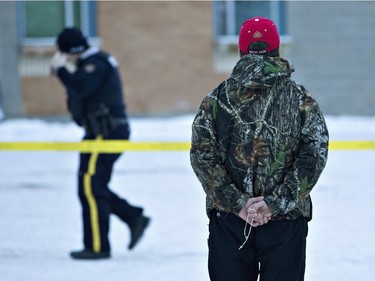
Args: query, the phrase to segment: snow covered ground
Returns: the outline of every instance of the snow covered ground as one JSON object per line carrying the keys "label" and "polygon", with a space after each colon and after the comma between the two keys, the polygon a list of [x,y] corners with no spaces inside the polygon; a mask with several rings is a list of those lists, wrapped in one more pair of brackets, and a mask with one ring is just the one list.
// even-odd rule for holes
{"label": "snow covered ground", "polygon": [[[203,191],[190,166],[188,152],[126,152],[117,163],[111,183],[112,188],[131,202],[145,207],[145,213],[152,217],[152,223],[140,245],[130,252],[126,249],[129,239],[128,230],[114,216],[111,220],[112,259],[104,261],[76,261],[69,258],[69,251],[81,248],[81,231],[80,208],[76,193],[76,172],[78,161],[77,152],[18,152],[0,151],[0,281],[91,281],[102,280],[203,281],[209,280],[207,272],[207,237],[208,233]],[[375,262],[375,214],[374,210],[375,186],[375,151],[330,151],[327,167],[312,194],[314,205],[314,217],[309,227],[307,258],[306,281],[351,281],[356,280],[367,281],[374,280],[373,269]],[[33,119],[17,119],[0,122],[0,141],[79,141],[82,133],[73,123],[49,122]],[[192,115],[165,118],[131,118],[132,141],[190,141]],[[332,140],[375,140],[375,117],[337,117],[327,116],[327,122]]]}

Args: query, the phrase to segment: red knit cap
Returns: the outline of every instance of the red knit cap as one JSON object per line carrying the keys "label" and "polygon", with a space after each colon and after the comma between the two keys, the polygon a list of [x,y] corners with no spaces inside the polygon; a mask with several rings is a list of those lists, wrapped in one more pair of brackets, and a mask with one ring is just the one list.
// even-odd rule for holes
{"label": "red knit cap", "polygon": [[[280,38],[278,33],[277,28],[274,22],[266,18],[259,17],[255,17],[245,21],[242,25],[239,36],[239,48],[243,53],[248,54],[262,54],[271,52],[280,46]],[[249,46],[255,42],[266,42],[269,46],[265,50],[255,51],[250,51]]]}

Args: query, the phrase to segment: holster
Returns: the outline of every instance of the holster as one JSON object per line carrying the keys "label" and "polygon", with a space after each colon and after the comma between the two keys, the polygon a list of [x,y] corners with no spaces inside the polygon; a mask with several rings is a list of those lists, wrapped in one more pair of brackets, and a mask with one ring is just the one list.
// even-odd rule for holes
{"label": "holster", "polygon": [[127,124],[127,120],[124,118],[115,118],[111,113],[107,106],[102,103],[97,110],[86,115],[86,121],[84,125],[87,134],[92,135],[96,137],[100,134],[104,137],[102,138],[107,138],[112,130],[116,128],[119,124]]}

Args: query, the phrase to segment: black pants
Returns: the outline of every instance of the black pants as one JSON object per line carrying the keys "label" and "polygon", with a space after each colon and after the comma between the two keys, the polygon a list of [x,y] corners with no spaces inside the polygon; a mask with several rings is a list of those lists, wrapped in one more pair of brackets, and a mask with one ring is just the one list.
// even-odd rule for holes
{"label": "black pants", "polygon": [[[126,200],[121,198],[111,191],[108,186],[110,181],[113,168],[115,161],[119,158],[121,154],[115,153],[80,153],[80,163],[78,179],[78,191],[80,200],[82,207],[83,229],[83,239],[85,248],[98,252],[110,251],[110,245],[108,237],[110,214],[116,214],[122,221],[131,226],[137,216],[141,214],[144,209],[130,205]],[[111,133],[110,139],[128,139],[129,135],[129,131],[121,126]],[[86,136],[85,139],[91,139],[91,136]]]}
{"label": "black pants", "polygon": [[252,228],[250,236],[243,249],[239,250],[239,246],[245,241],[244,233],[245,221],[232,214],[218,212],[212,210],[209,228],[209,255],[208,264],[210,279],[213,281],[257,281],[260,275],[260,281],[303,281],[305,268],[306,239],[308,230],[306,218],[300,218],[296,220],[289,221],[285,220],[279,221],[271,221],[260,227]]}

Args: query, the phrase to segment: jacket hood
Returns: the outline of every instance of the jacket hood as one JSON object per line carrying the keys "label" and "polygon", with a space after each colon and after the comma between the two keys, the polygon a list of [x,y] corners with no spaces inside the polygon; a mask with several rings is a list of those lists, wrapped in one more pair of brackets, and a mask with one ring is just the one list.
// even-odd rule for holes
{"label": "jacket hood", "polygon": [[252,55],[245,55],[238,61],[232,72],[231,77],[233,79],[247,88],[265,88],[272,87],[278,78],[286,77],[290,77],[292,72],[294,72],[294,68],[289,63],[286,59],[279,57],[271,57]]}

